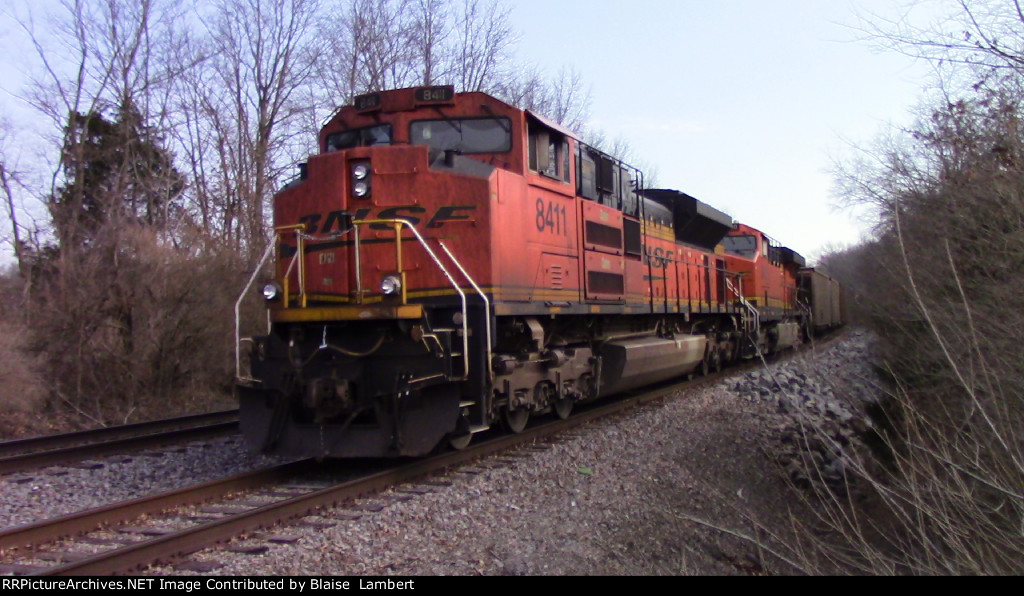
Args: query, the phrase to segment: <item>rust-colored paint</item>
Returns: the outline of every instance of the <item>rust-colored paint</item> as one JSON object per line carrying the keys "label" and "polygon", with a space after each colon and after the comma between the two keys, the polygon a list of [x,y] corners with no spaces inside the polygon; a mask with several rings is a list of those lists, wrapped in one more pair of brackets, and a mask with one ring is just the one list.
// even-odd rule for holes
{"label": "rust-colored paint", "polygon": [[[626,217],[621,211],[575,195],[575,151],[571,151],[570,177],[566,182],[530,172],[527,166],[527,114],[482,93],[464,93],[436,105],[417,105],[413,89],[376,93],[370,109],[342,108],[321,131],[320,144],[333,132],[385,123],[392,124],[392,144],[354,148],[315,155],[308,160],[305,179],[280,192],[274,199],[275,226],[305,224],[303,284],[293,260],[296,249],[295,237],[282,236],[276,275],[287,283],[291,296],[313,297],[310,308],[330,303],[368,304],[381,301],[379,286],[382,277],[399,271],[394,230],[387,225],[360,226],[360,283],[356,283],[355,251],[350,221],[407,219],[435,251],[442,240],[478,285],[490,289],[497,307],[500,302],[535,304],[553,308],[576,304],[618,304],[634,312],[674,313],[697,309],[717,311],[734,307],[735,298],[725,291],[724,277],[743,273],[744,295],[755,296],[767,293],[770,302],[790,303],[796,275],[759,258],[746,259],[716,254],[676,243],[669,228],[641,221],[641,253],[628,254],[624,228]],[[506,116],[511,123],[512,148],[506,153],[466,155],[494,167],[488,177],[431,168],[428,147],[409,145],[409,124],[418,119]],[[410,302],[447,295],[455,299],[449,282],[408,230],[402,232],[403,293]],[[373,190],[368,198],[355,198],[350,190],[352,163],[369,163]],[[469,292],[469,284],[451,267],[457,283]],[[575,148],[577,140],[569,138],[569,148]]]}

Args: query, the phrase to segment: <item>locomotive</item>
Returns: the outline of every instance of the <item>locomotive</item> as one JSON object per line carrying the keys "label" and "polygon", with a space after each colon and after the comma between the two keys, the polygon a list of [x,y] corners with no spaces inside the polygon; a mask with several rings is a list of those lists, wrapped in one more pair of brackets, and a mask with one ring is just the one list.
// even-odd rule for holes
{"label": "locomotive", "polygon": [[431,86],[367,93],[335,112],[319,133],[319,151],[273,199],[274,239],[264,259],[274,256],[274,277],[262,288],[269,315],[267,333],[235,342],[248,347],[248,374],[242,374],[241,354],[236,354],[241,429],[252,448],[263,452],[325,458],[423,456],[442,446],[465,447],[474,434],[498,425],[521,433],[532,415],[569,416],[576,404],[686,374],[705,373],[737,360],[794,346],[813,329],[814,304],[833,300],[815,292],[838,292],[833,284],[816,282],[801,256],[759,231],[678,190],[645,188],[642,172],[580,140],[577,135],[540,115],[479,92],[456,93],[452,86]]}

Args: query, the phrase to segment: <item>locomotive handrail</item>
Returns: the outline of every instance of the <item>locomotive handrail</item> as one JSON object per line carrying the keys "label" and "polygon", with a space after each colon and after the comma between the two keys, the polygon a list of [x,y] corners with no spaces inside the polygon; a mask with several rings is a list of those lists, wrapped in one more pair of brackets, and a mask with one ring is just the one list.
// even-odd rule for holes
{"label": "locomotive handrail", "polygon": [[396,256],[398,273],[403,275],[402,292],[402,299],[405,300],[405,290],[404,275],[402,271],[401,226],[409,229],[426,252],[445,276],[460,297],[462,315],[461,319],[462,332],[464,375],[462,381],[469,378],[469,353],[467,303],[465,294],[420,233],[410,222],[404,219],[367,219],[367,220],[352,220],[355,265],[357,301],[362,302],[362,287],[360,253],[360,239],[359,226],[364,225],[382,224],[394,226],[396,237]]}
{"label": "locomotive handrail", "polygon": [[[741,303],[753,316],[753,321],[754,323],[751,336],[760,332],[759,311],[742,295],[741,286],[740,289],[733,285],[729,278],[725,276],[725,281],[728,288],[734,293]],[[760,351],[757,345],[755,344],[755,348],[758,352]]]}
{"label": "locomotive handrail", "polygon": [[798,299],[795,302],[803,314],[807,323],[808,328],[813,330],[814,321],[813,310],[810,304]]}
{"label": "locomotive handrail", "polygon": [[236,380],[243,381],[258,381],[250,377],[242,376],[241,369],[240,344],[242,340],[240,330],[240,308],[243,300],[250,290],[258,274],[259,274],[276,245],[276,241],[269,244],[246,285],[235,303],[234,309],[235,319],[235,349],[236,371]]}
{"label": "locomotive handrail", "polygon": [[484,303],[485,309],[486,331],[486,358],[489,382],[493,383],[494,379],[493,369],[490,363],[492,362],[492,352],[491,348],[492,336],[490,310],[490,301],[459,261],[442,241],[438,239],[438,243],[462,274],[481,297]]}
{"label": "locomotive handrail", "polygon": [[299,306],[303,308],[307,306],[307,295],[305,289],[305,246],[307,242],[311,243],[335,241],[345,236],[349,230],[334,233],[319,237],[304,233],[305,224],[290,225],[275,229],[275,240],[280,237],[280,232],[294,231],[296,239],[296,251],[282,277],[283,289],[282,293],[284,297],[283,308],[289,308],[290,294],[288,285],[292,271],[297,265],[298,269],[299,297]]}
{"label": "locomotive handrail", "polygon": [[308,238],[303,232],[306,224],[297,224],[275,228],[275,245],[283,232],[294,232],[296,241],[296,251],[282,279],[283,307],[288,309],[290,300],[289,281],[292,269],[297,265],[298,271],[299,297],[299,306],[304,309],[307,304],[307,298],[305,290],[305,268],[304,264],[305,246],[304,240]]}
{"label": "locomotive handrail", "polygon": [[[240,346],[242,341],[240,329],[240,313],[241,303],[250,290],[255,280],[277,245],[282,232],[295,231],[299,239],[299,249],[296,254],[301,256],[301,230],[305,228],[305,223],[275,228],[274,239],[267,247],[235,304],[234,308],[235,320],[235,344],[236,380],[242,381],[259,382],[258,379],[242,375],[241,368]],[[300,261],[299,268],[300,294],[304,292],[304,270]],[[284,294],[284,301],[286,308],[288,303],[287,288],[287,281],[294,259],[284,278],[285,287]],[[270,326],[270,314],[267,310],[268,330]]]}

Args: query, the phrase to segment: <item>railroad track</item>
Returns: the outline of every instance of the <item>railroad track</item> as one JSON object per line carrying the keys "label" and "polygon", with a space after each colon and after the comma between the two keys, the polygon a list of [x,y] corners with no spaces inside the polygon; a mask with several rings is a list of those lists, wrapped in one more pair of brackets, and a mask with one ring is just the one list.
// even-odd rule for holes
{"label": "railroad track", "polygon": [[578,411],[566,420],[540,419],[521,434],[483,437],[465,449],[407,463],[392,463],[338,480],[308,480],[330,466],[305,460],[49,520],[0,531],[0,573],[19,575],[105,575],[137,572],[151,565],[179,562],[193,552],[228,542],[239,535],[263,532],[261,540],[275,541],[275,536],[265,533],[271,528],[285,534],[287,524],[303,524],[301,520],[402,484],[419,482],[453,467],[550,438],[574,428],[619,415],[682,390],[692,391],[760,366],[757,360],[718,375],[667,383]]}
{"label": "railroad track", "polygon": [[[490,435],[464,449],[406,463],[390,464],[334,482],[308,480],[329,467],[308,459],[57,518],[0,531],[0,573],[19,575],[105,575],[136,572],[152,564],[173,562],[195,551],[214,546],[238,536],[290,523],[324,510],[347,504],[397,485],[419,481],[453,467],[536,442],[601,419],[619,415],[684,388],[697,388],[702,382],[672,383],[579,411],[566,420],[542,419],[518,435]],[[705,378],[708,383],[716,380],[716,376]]]}
{"label": "railroad track", "polygon": [[63,434],[0,442],[0,475],[28,469],[64,463],[94,457],[187,441],[223,436],[238,432],[238,410],[223,411]]}

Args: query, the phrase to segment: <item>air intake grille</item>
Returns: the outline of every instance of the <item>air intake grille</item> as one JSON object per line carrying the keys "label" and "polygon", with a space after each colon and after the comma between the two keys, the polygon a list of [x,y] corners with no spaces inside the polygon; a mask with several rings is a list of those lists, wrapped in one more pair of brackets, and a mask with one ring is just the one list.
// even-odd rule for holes
{"label": "air intake grille", "polygon": [[624,279],[623,275],[593,271],[588,271],[588,289],[590,293],[616,295],[621,296],[624,292]]}
{"label": "air intake grille", "polygon": [[585,227],[586,239],[590,243],[616,249],[622,249],[622,235],[620,230],[616,228],[591,221],[586,221]]}

